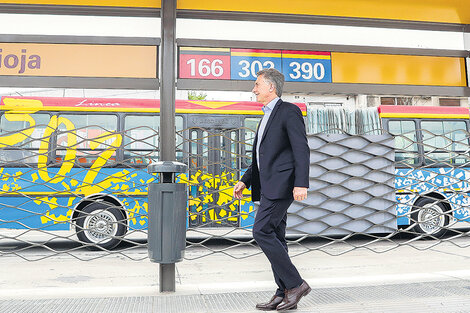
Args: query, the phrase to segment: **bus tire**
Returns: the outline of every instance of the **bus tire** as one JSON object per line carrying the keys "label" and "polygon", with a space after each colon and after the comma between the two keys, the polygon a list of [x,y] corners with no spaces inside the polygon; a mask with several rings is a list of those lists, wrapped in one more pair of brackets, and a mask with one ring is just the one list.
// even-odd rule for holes
{"label": "bus tire", "polygon": [[110,250],[116,247],[121,241],[127,230],[126,220],[121,210],[115,205],[105,201],[98,201],[96,200],[81,209],[76,220],[76,233],[78,238],[81,242],[86,244],[86,247],[92,250]]}
{"label": "bus tire", "polygon": [[444,235],[447,231],[446,226],[449,226],[449,221],[448,210],[444,204],[439,201],[443,201],[439,199],[427,198],[420,198],[415,202],[413,212],[411,215],[411,219],[414,224],[413,230],[418,233],[438,238]]}

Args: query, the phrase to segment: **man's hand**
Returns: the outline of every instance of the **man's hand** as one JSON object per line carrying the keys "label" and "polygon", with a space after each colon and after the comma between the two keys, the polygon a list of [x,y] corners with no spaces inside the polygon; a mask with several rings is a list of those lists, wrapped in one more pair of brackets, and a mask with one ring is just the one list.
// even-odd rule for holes
{"label": "man's hand", "polygon": [[294,200],[299,201],[301,201],[307,199],[307,192],[308,188],[304,187],[294,187],[293,192],[293,194]]}
{"label": "man's hand", "polygon": [[246,185],[242,182],[240,181],[235,185],[234,190],[234,198],[238,199],[242,199],[243,195],[243,191],[246,187]]}

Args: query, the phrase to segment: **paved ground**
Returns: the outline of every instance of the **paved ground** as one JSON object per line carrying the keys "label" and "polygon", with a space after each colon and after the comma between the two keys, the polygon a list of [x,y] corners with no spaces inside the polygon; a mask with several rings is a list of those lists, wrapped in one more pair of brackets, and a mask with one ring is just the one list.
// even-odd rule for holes
{"label": "paved ground", "polygon": [[[254,312],[255,303],[269,298],[275,289],[267,260],[261,254],[237,260],[223,254],[212,254],[199,259],[187,260],[177,264],[177,292],[169,294],[159,294],[158,289],[158,265],[145,260],[135,261],[128,259],[144,257],[147,251],[139,247],[128,252],[88,261],[82,261],[65,254],[30,263],[14,256],[0,256],[0,312],[10,313],[19,312],[101,312]],[[301,273],[313,288],[312,292],[299,306],[298,312],[470,312],[470,248],[461,248],[449,242],[429,248],[430,241],[414,242],[414,247],[402,246],[384,253],[377,253],[364,249],[358,249],[339,256],[331,256],[323,252],[310,252],[296,256],[293,260]],[[239,248],[237,256],[248,255],[256,252],[255,248]],[[194,249],[187,252],[187,257],[194,258],[208,251]],[[302,251],[300,247],[291,247],[292,254]],[[83,251],[83,257],[92,256],[94,252]],[[389,242],[375,245],[386,249]],[[334,254],[336,247],[332,245],[328,252]],[[33,251],[29,253],[40,255],[42,251]]]}
{"label": "paved ground", "polygon": [[[470,285],[469,281],[443,281],[435,282],[355,287],[317,288],[299,303],[297,312],[342,312],[346,313],[357,312],[388,312],[392,313],[401,312],[469,312]],[[205,294],[183,295],[172,295],[94,298],[14,300],[0,302],[0,311],[13,313],[28,312],[60,313],[73,312],[105,313],[118,312],[192,313],[207,312],[256,312],[254,304],[271,296],[271,292],[263,292],[248,292]]]}

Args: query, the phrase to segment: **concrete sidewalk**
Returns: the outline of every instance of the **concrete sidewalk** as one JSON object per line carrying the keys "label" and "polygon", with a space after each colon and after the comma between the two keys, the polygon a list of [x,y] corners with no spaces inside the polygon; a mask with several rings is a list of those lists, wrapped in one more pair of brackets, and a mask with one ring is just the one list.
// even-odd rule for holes
{"label": "concrete sidewalk", "polygon": [[[323,288],[316,288],[306,297],[299,304],[296,312],[322,312],[326,313],[337,312],[349,313],[354,312],[388,312],[392,313],[401,312],[470,312],[470,282],[459,280],[449,281],[355,287]],[[255,304],[270,298],[273,292],[266,291],[262,292],[221,293],[213,294],[181,295],[174,294],[154,296],[134,297],[79,298],[20,300],[0,301],[0,312],[19,313],[29,312],[60,313],[76,312],[99,313],[109,313],[120,312],[133,313],[150,312],[154,313],[245,312],[261,312],[254,309]]]}
{"label": "concrete sidewalk", "polygon": [[[262,254],[242,259],[234,259],[222,254],[213,254],[199,259],[187,260],[177,264],[177,292],[169,294],[158,294],[158,265],[146,261],[132,261],[121,255],[112,256],[85,262],[63,255],[35,262],[27,262],[15,257],[0,257],[0,312],[10,313],[17,312],[141,312],[256,312],[254,305],[271,297],[276,287],[272,279],[269,263]],[[331,256],[322,252],[311,252],[297,256],[293,260],[300,272],[314,290],[299,305],[298,312],[470,312],[470,249],[458,247],[451,243],[444,243],[420,252],[420,243],[416,243],[415,247],[403,246],[384,253],[377,253],[364,249],[358,249],[339,256]],[[198,251],[187,251],[189,257],[197,257]],[[251,254],[254,248],[240,248]],[[147,251],[131,252],[141,255]],[[296,247],[291,247],[292,254],[296,252]],[[422,246],[429,246],[429,242],[423,242]]]}

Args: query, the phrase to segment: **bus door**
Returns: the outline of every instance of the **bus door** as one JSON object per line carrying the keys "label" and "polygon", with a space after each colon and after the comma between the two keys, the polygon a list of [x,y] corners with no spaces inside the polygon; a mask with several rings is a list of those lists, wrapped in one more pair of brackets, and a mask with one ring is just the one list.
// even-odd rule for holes
{"label": "bus door", "polygon": [[239,226],[239,202],[232,199],[233,187],[239,178],[240,164],[240,134],[243,120],[238,116],[211,116],[194,114],[188,117],[189,161],[190,187],[189,212],[189,223],[190,227],[205,226],[215,227],[228,226]]}

